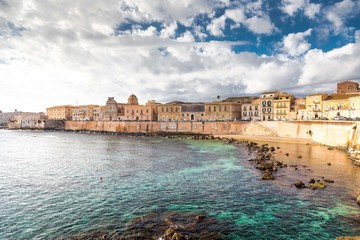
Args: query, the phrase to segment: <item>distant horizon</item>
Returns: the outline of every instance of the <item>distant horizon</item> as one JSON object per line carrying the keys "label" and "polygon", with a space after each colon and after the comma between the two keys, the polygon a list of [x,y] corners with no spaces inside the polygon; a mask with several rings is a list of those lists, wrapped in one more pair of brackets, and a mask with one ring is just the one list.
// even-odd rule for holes
{"label": "distant horizon", "polygon": [[1,0],[0,5],[0,80],[0,109],[5,112],[17,109],[23,111],[43,111],[48,106],[63,104],[103,104],[109,96],[113,96],[120,102],[124,102],[129,94],[135,93],[143,104],[150,98],[164,103],[172,100],[187,101],[212,101],[219,95],[223,98],[236,96],[257,95],[262,92],[278,89],[299,96],[305,96],[309,93],[320,92],[332,93],[336,87],[334,83],[348,80],[360,82],[360,0],[292,0],[272,1],[252,0],[234,1],[222,0],[210,1],[206,0],[166,2],[149,2],[141,0],[96,1],[90,5],[85,0],[69,1]]}

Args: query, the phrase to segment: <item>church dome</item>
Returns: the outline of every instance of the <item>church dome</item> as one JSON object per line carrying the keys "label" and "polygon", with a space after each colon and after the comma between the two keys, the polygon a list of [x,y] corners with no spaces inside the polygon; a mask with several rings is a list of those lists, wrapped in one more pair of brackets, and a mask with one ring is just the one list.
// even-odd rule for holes
{"label": "church dome", "polygon": [[133,94],[131,94],[128,99],[128,105],[138,105],[138,98]]}

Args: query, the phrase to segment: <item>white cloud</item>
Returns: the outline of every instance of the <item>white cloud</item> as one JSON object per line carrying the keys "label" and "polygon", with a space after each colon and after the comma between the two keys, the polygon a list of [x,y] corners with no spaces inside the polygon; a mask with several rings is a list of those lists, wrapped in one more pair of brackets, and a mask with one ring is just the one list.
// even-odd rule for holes
{"label": "white cloud", "polygon": [[334,32],[338,34],[345,30],[344,29],[344,24],[345,18],[355,14],[359,14],[360,12],[360,1],[344,0],[342,1],[337,3],[328,9],[325,15],[326,19],[332,23]]}
{"label": "white cloud", "polygon": [[282,0],[282,6],[281,10],[286,13],[290,16],[292,16],[299,10],[305,7],[306,5],[306,0]]}
{"label": "white cloud", "polygon": [[306,6],[304,11],[305,15],[311,19],[313,19],[317,13],[318,14],[319,14],[321,7],[321,5],[319,4],[315,4],[311,3]]}
{"label": "white cloud", "polygon": [[312,46],[304,39],[307,37],[311,35],[312,29],[308,29],[307,31],[298,33],[293,33],[289,34],[283,38],[281,50],[285,53],[290,56],[298,56],[304,53],[309,50]]}
{"label": "white cloud", "polygon": [[211,23],[207,26],[207,30],[212,34],[210,35],[217,36],[223,36],[223,30],[225,29],[225,25],[226,17],[227,16],[223,15],[221,17],[213,19]]}
{"label": "white cloud", "polygon": [[268,34],[272,33],[275,28],[273,24],[271,22],[269,17],[259,17],[255,16],[246,20],[245,25],[253,32],[259,34]]}
{"label": "white cloud", "polygon": [[320,4],[310,3],[310,1],[308,0],[283,0],[281,9],[282,11],[290,16],[292,16],[299,11],[304,11],[305,16],[306,16],[311,19],[313,19],[317,13],[318,14],[320,12],[321,6]]}
{"label": "white cloud", "polygon": [[[53,2],[39,1],[1,0],[1,4],[0,35],[0,89],[4,90],[0,96],[0,109],[4,111],[22,110],[29,111],[44,111],[46,107],[61,104],[105,104],[107,96],[114,96],[120,102],[124,102],[131,93],[135,93],[143,104],[148,98],[160,101],[174,100],[203,101],[214,100],[217,95],[224,97],[258,93],[262,91],[291,88],[293,92],[312,92],[311,86],[318,83],[360,78],[360,41],[326,52],[310,49],[306,40],[311,30],[286,36],[283,40],[283,49],[291,58],[280,55],[262,56],[249,52],[235,53],[232,46],[244,44],[244,42],[195,42],[193,37],[202,38],[206,36],[205,29],[200,26],[187,30],[175,40],[180,24],[193,26],[193,18],[199,14],[212,14],[215,6],[231,5],[231,1],[182,0],[165,4],[165,0],[155,2],[135,0],[111,4],[107,1],[100,1],[90,5],[86,0]],[[257,34],[271,34],[275,28],[266,14],[260,11],[261,1],[256,1],[249,11],[240,7],[225,12],[224,17],[244,26]],[[127,19],[158,23],[158,25],[135,26],[125,34],[119,35],[113,34],[111,30],[123,23],[127,23]],[[211,31],[221,35],[223,29],[222,20]]]}

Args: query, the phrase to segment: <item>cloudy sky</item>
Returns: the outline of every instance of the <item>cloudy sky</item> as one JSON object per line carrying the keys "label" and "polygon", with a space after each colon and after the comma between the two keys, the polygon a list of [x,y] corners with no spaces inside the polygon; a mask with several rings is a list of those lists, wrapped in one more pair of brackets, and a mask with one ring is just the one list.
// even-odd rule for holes
{"label": "cloudy sky", "polygon": [[263,91],[279,89],[300,96],[315,92],[334,92],[338,81],[349,80],[360,80],[360,1],[356,0],[149,0],[100,0],[96,1],[80,0],[0,0],[0,110],[45,111],[46,107],[64,104],[105,104],[107,97],[113,95],[118,102],[125,102],[132,92],[138,97],[141,104],[152,98],[162,103],[173,100],[194,101],[213,101],[218,94],[223,98],[234,96],[257,95]]}

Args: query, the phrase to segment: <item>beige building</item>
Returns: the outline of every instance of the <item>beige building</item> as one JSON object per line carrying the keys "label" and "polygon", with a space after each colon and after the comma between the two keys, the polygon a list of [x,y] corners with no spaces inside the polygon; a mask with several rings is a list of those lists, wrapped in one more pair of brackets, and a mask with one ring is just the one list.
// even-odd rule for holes
{"label": "beige building", "polygon": [[204,103],[183,103],[181,109],[181,120],[184,121],[204,121],[205,119],[205,107]]}
{"label": "beige building", "polygon": [[360,120],[360,96],[355,96],[357,97],[350,97],[349,100],[349,106],[350,108],[349,117],[354,120]]}
{"label": "beige building", "polygon": [[74,110],[77,107],[70,105],[60,105],[62,106],[57,106],[51,107],[46,109],[46,113],[48,117],[48,119],[63,120],[70,120],[72,119]]}
{"label": "beige building", "polygon": [[278,95],[278,96],[274,98],[274,120],[292,120],[296,119],[295,104],[295,98],[294,96],[290,94],[283,93]]}
{"label": "beige building", "polygon": [[231,102],[221,102],[217,101],[215,102],[211,102],[205,103],[204,107],[205,113],[203,120],[210,121],[235,121],[240,119],[241,117],[241,103]]}
{"label": "beige building", "polygon": [[[356,105],[357,99],[359,98],[359,94],[333,94],[328,96],[326,100],[323,101],[323,116],[329,119],[332,119],[336,117],[343,117],[347,118],[356,117],[357,113],[354,111],[353,115],[351,114],[352,108],[351,110],[351,106],[353,103],[355,107]],[[352,101],[349,99],[352,98]]]}
{"label": "beige building", "polygon": [[243,103],[242,105],[242,109],[241,116],[242,116],[241,120],[252,120],[259,121],[260,119],[260,99],[252,99],[250,103]]}
{"label": "beige building", "polygon": [[93,121],[95,118],[95,116],[97,109],[101,106],[97,105],[80,105],[73,109],[73,115],[72,120],[79,121]]}
{"label": "beige building", "polygon": [[181,107],[183,103],[184,102],[175,101],[174,102],[170,102],[165,104],[159,104],[158,107],[158,121],[180,121],[182,120]]}
{"label": "beige building", "polygon": [[135,95],[133,95],[129,97],[128,104],[123,106],[124,108],[124,117],[120,119],[122,120],[143,121],[157,121],[157,105],[158,105],[154,100],[150,100],[144,105],[139,105],[137,99]]}
{"label": "beige building", "polygon": [[306,118],[307,120],[320,119],[324,117],[323,114],[323,101],[327,99],[328,95],[329,94],[311,94],[306,97]]}

